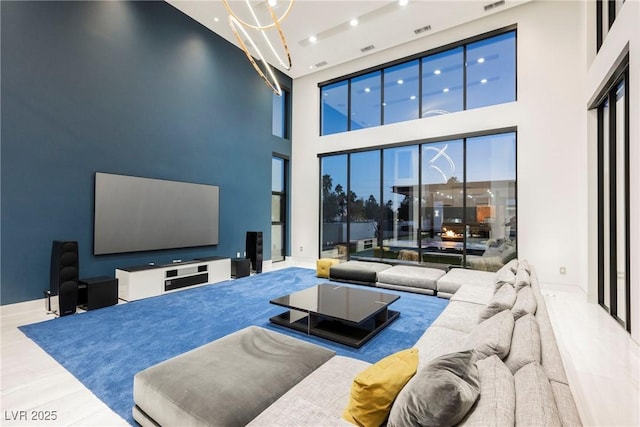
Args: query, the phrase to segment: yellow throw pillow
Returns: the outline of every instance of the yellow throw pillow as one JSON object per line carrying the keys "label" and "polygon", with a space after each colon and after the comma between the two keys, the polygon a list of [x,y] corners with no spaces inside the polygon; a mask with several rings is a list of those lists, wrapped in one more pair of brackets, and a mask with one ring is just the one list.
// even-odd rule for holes
{"label": "yellow throw pillow", "polygon": [[371,427],[378,427],[386,420],[397,395],[416,372],[418,364],[418,349],[407,349],[386,357],[358,374],[352,384],[349,403],[343,414],[344,419],[358,426]]}

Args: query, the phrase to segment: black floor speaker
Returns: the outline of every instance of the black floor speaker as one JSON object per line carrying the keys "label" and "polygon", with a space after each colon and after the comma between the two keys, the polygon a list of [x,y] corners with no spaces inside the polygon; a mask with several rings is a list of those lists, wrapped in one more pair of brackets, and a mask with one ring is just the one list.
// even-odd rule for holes
{"label": "black floor speaker", "polygon": [[251,260],[251,269],[257,273],[262,273],[263,251],[263,236],[262,232],[256,231],[248,231],[246,235],[246,248],[247,258]]}
{"label": "black floor speaker", "polygon": [[50,287],[51,295],[58,295],[58,312],[60,316],[75,314],[78,301],[79,268],[78,243],[75,241],[53,241],[51,256]]}

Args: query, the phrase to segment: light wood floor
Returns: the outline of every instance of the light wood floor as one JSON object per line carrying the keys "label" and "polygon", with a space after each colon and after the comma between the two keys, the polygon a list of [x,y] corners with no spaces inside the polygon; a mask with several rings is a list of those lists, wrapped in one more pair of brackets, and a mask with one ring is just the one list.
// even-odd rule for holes
{"label": "light wood floor", "polygon": [[[587,303],[585,295],[578,291],[566,291],[554,290],[543,285],[546,300],[573,393],[584,424],[596,426],[640,426],[640,350],[624,330],[599,307]],[[18,330],[18,326],[53,318],[45,313],[43,300],[0,307],[1,335],[1,375],[0,426],[113,426],[128,425],[125,421],[111,410],[59,364]],[[48,415],[55,411],[56,420],[34,421],[30,417]],[[278,263],[278,267],[286,267],[286,263]]]}

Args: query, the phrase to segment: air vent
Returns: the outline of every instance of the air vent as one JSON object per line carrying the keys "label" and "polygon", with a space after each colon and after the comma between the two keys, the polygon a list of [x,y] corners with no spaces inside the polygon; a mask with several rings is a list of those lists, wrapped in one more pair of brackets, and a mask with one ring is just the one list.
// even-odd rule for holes
{"label": "air vent", "polygon": [[497,7],[503,6],[505,4],[505,0],[501,0],[494,3],[489,4],[484,6],[484,10],[487,11],[491,10]]}
{"label": "air vent", "polygon": [[365,47],[364,47],[360,49],[362,53],[368,52],[369,51],[375,49],[375,47],[374,45],[370,45]]}
{"label": "air vent", "polygon": [[321,61],[323,62],[320,62],[316,64],[315,63],[315,67],[319,68],[324,66],[328,64],[327,63],[326,61]]}
{"label": "air vent", "polygon": [[414,29],[414,33],[417,35],[425,32],[431,30],[431,26],[429,25],[426,26],[415,30]]}

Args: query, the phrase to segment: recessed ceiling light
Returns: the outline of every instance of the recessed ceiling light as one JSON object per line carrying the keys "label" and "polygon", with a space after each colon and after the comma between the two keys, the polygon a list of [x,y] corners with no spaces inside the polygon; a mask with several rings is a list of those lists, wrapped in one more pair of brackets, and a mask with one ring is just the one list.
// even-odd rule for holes
{"label": "recessed ceiling light", "polygon": [[317,37],[315,35],[311,35],[308,39],[310,43],[315,43],[317,41]]}
{"label": "recessed ceiling light", "polygon": [[218,17],[214,17],[214,21],[217,22],[219,22],[219,18]]}
{"label": "recessed ceiling light", "polygon": [[487,79],[485,78],[480,81],[483,85],[484,84],[487,83]]}
{"label": "recessed ceiling light", "polygon": [[398,81],[397,79],[397,84],[401,85],[402,84],[405,82],[401,79],[399,79]]}
{"label": "recessed ceiling light", "polygon": [[353,27],[357,26],[359,22],[358,19],[354,18],[355,19],[351,19],[350,24]]}
{"label": "recessed ceiling light", "polygon": [[277,0],[268,0],[268,2],[269,6],[273,7],[277,4]]}
{"label": "recessed ceiling light", "polygon": [[445,93],[449,92],[449,88],[444,88],[443,91]]}
{"label": "recessed ceiling light", "polygon": [[435,75],[439,75],[441,74],[441,70],[437,69],[435,71],[434,69],[434,73]]}
{"label": "recessed ceiling light", "polygon": [[406,6],[408,4],[408,0],[399,0],[398,3],[401,6]]}
{"label": "recessed ceiling light", "polygon": [[483,63],[485,62],[485,58],[481,57],[482,58],[478,58],[477,61],[479,63]]}
{"label": "recessed ceiling light", "polygon": [[414,96],[413,94],[411,97],[410,95],[410,100],[415,100],[416,98],[415,94]]}
{"label": "recessed ceiling light", "polygon": [[[311,65],[310,64],[309,69],[313,69],[314,67],[315,66]],[[326,93],[325,94],[326,96]]]}

